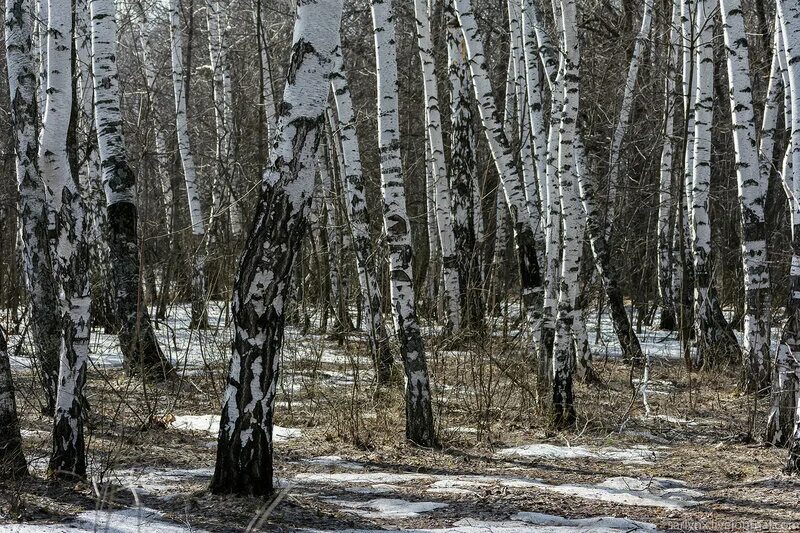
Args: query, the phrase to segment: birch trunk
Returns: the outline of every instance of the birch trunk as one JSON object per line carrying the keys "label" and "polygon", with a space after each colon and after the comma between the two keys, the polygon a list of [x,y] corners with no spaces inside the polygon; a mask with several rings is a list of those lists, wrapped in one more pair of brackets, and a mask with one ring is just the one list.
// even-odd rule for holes
{"label": "birch trunk", "polygon": [[314,158],[324,124],[333,54],[337,45],[342,9],[341,0],[300,0],[298,4],[292,48],[282,106],[272,153],[272,164],[265,170],[253,224],[240,260],[234,286],[233,311],[235,334],[227,388],[221,416],[215,473],[211,485],[212,492],[263,495],[273,492],[273,402],[277,386],[285,317],[285,303],[288,299],[293,264],[305,233],[314,185]]}
{"label": "birch trunk", "polygon": [[676,101],[676,81],[679,56],[680,0],[673,0],[671,24],[669,35],[664,92],[664,103],[665,107],[664,118],[663,143],[660,162],[659,183],[659,202],[657,231],[658,237],[658,285],[661,304],[660,329],[671,331],[676,328],[675,295],[673,288],[673,240],[671,218],[673,198],[673,185],[674,157],[673,143]]}
{"label": "birch trunk", "polygon": [[448,71],[450,93],[451,138],[450,169],[453,210],[453,229],[455,238],[461,301],[461,314],[465,328],[479,330],[483,328],[485,310],[483,301],[480,250],[477,245],[476,216],[480,217],[480,195],[475,199],[478,179],[474,151],[475,145],[472,124],[473,117],[471,108],[468,66],[463,55],[463,36],[451,3],[446,2],[447,20]]}
{"label": "birch trunk", "polygon": [[342,147],[341,151],[344,165],[343,181],[346,192],[345,199],[353,235],[359,280],[361,286],[366,328],[370,344],[371,352],[379,384],[389,383],[391,377],[393,359],[389,345],[389,340],[382,312],[383,308],[383,297],[380,290],[374,248],[369,232],[370,220],[366,197],[357,133],[355,127],[355,117],[353,104],[343,63],[341,44],[334,51],[334,65],[330,78],[340,126],[336,128]]}
{"label": "birch trunk", "polygon": [[419,445],[432,446],[435,442],[431,396],[426,359],[414,302],[410,222],[407,214],[400,152],[398,94],[398,79],[395,32],[395,12],[392,0],[371,0],[376,57],[378,108],[378,140],[381,157],[381,171],[384,208],[384,223],[389,249],[392,307],[400,341],[406,377],[405,389],[406,399],[406,438]]}
{"label": "birch trunk", "polygon": [[714,364],[724,360],[737,360],[740,355],[738,344],[722,313],[712,281],[711,230],[708,209],[711,174],[711,132],[713,113],[713,80],[714,74],[713,51],[713,19],[717,4],[716,0],[699,0],[697,4],[696,25],[697,42],[695,55],[696,61],[695,126],[693,160],[692,201],[692,231],[695,284],[695,304],[696,340],[693,364],[696,369],[708,364]]}
{"label": "birch trunk", "polygon": [[191,328],[204,329],[208,328],[206,301],[207,292],[205,267],[206,259],[206,248],[205,229],[198,180],[189,136],[183,61],[183,43],[181,19],[181,0],[170,0],[170,34],[173,89],[176,114],[176,131],[186,190],[191,224],[192,271],[192,299]]}
{"label": "birch trunk", "polygon": [[77,175],[77,156],[74,143],[76,111],[72,73],[74,45],[73,37],[72,0],[48,0],[47,75],[46,106],[43,116],[41,137],[39,145],[39,161],[42,178],[50,192],[51,209],[55,213],[57,230],[54,267],[60,283],[62,337],[59,364],[59,383],[56,396],[52,452],[47,473],[54,477],[84,477],[86,469],[85,449],[83,438],[83,393],[89,349],[89,312],[91,299],[88,275],[88,245],[85,238],[86,216]]}
{"label": "birch trunk", "polygon": [[127,369],[131,372],[155,373],[166,376],[172,373],[172,366],[162,353],[154,334],[146,308],[141,301],[139,274],[139,247],[137,235],[136,177],[129,165],[123,135],[117,67],[117,31],[114,0],[91,0],[92,32],[92,66],[95,98],[94,111],[103,184],[106,198],[110,253],[115,295],[116,311],[121,328],[119,333],[120,345]]}
{"label": "birch trunk", "polygon": [[452,216],[452,204],[445,157],[438,95],[437,76],[433,53],[430,18],[426,0],[414,0],[418,49],[422,70],[425,105],[425,120],[429,147],[432,158],[431,165],[434,179],[436,220],[441,249],[443,290],[447,320],[446,330],[455,333],[461,328],[461,300],[455,237]]}
{"label": "birch trunk", "polygon": [[21,224],[23,267],[29,296],[33,342],[42,368],[41,381],[45,396],[45,411],[53,413],[57,385],[61,331],[57,287],[53,271],[53,262],[48,240],[48,205],[45,186],[41,179],[40,169],[37,155],[39,151],[37,97],[37,70],[33,37],[33,17],[31,0],[6,0],[5,37],[12,128],[16,158],[16,171],[19,196],[19,215]]}
{"label": "birch trunk", "polygon": [[[779,174],[787,197],[792,233],[792,258],[790,266],[789,291],[786,307],[787,320],[783,326],[773,368],[772,386],[770,395],[771,405],[764,437],[765,441],[777,446],[786,446],[792,438],[796,406],[800,400],[800,368],[794,354],[800,352],[800,206],[795,195],[797,188],[792,164],[793,144],[791,135],[792,115],[791,85],[786,62],[786,53],[783,36],[783,25],[780,15],[783,10],[779,4],[775,22],[774,49],[768,94],[764,112],[761,141],[762,177],[769,177],[772,157],[767,158],[774,146],[773,134],[777,127],[777,116],[780,103],[781,92],[785,92],[787,107],[784,111],[786,123],[784,127],[789,131],[789,142]],[[764,159],[769,159],[770,164],[764,165]]]}
{"label": "birch trunk", "polygon": [[792,385],[783,390],[793,394],[792,410],[794,415],[792,434],[789,440],[789,455],[786,471],[794,473],[800,471],[800,368],[797,361],[797,355],[800,350],[800,147],[800,4],[787,0],[778,0],[778,13],[780,20],[786,70],[785,78],[789,83],[784,85],[784,91],[789,91],[791,115],[790,124],[791,137],[783,169],[785,183],[792,186],[786,188],[790,195],[790,211],[792,226],[792,263],[790,273],[790,292],[787,307],[788,319],[784,327],[780,344],[778,364]]}
{"label": "birch trunk", "polygon": [[585,219],[581,210],[578,181],[575,170],[575,153],[574,142],[576,134],[579,103],[579,84],[580,80],[579,63],[580,54],[577,33],[577,13],[576,0],[561,0],[561,39],[564,52],[562,84],[563,90],[562,111],[560,115],[558,159],[558,173],[561,209],[563,222],[563,237],[560,284],[553,354],[553,382],[551,412],[554,425],[564,428],[573,425],[576,417],[574,408],[573,379],[574,366],[571,361],[571,351],[573,347],[573,326],[580,268],[580,249],[582,245]]}
{"label": "birch trunk", "polygon": [[502,125],[495,120],[497,110],[485,64],[486,61],[481,38],[472,8],[472,0],[453,0],[456,12],[461,26],[469,61],[472,83],[478,105],[479,114],[502,185],[504,195],[511,214],[520,267],[523,302],[530,320],[534,320],[542,304],[543,293],[541,277],[535,243],[535,230],[532,226],[523,184],[517,171],[510,144]]}
{"label": "birch trunk", "polygon": [[745,300],[744,332],[743,339],[745,389],[754,391],[768,386],[770,376],[769,339],[770,309],[771,305],[769,273],[767,259],[767,230],[764,211],[768,182],[760,172],[753,103],[748,43],[740,0],[720,0],[725,47],[727,52],[727,63],[735,152],[736,171],[741,212],[742,242]]}

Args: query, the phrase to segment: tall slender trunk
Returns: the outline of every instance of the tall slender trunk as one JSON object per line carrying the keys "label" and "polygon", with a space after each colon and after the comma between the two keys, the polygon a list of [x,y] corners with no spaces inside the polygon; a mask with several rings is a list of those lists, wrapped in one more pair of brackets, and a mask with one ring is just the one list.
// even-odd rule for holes
{"label": "tall slender trunk", "polygon": [[[793,145],[790,131],[788,144],[779,174],[788,202],[792,234],[792,259],[790,268],[789,291],[786,306],[786,319],[775,356],[770,397],[771,405],[764,436],[765,441],[777,446],[787,446],[792,436],[796,406],[800,400],[800,366],[793,354],[800,351],[800,267],[800,207],[795,196],[796,182],[791,162]],[[782,91],[787,97],[788,108],[784,110],[786,120],[785,129],[791,130],[792,122],[791,85],[785,63],[786,57],[781,20],[779,11],[776,16],[771,74],[763,118],[760,149],[762,179],[771,175],[772,153]]]}
{"label": "tall slender trunk", "polygon": [[88,274],[88,246],[85,237],[87,219],[77,175],[77,156],[74,136],[77,116],[77,107],[74,101],[73,68],[74,61],[73,12],[71,0],[48,0],[47,77],[47,94],[39,150],[39,161],[42,178],[49,190],[51,207],[56,216],[56,254],[54,268],[60,282],[62,338],[59,362],[59,382],[56,397],[52,452],[47,472],[54,477],[84,477],[86,468],[85,451],[83,436],[83,394],[89,350],[89,329],[90,289]]}
{"label": "tall slender trunk", "polygon": [[183,41],[181,17],[181,0],[170,0],[170,31],[172,76],[176,115],[176,130],[187,195],[192,235],[190,252],[192,256],[191,273],[192,301],[191,328],[204,329],[208,327],[206,304],[206,234],[199,187],[189,135],[187,111],[187,95],[183,62]]}
{"label": "tall slender trunk", "polygon": [[561,263],[561,278],[553,353],[553,382],[551,412],[555,426],[569,426],[575,423],[573,384],[574,365],[570,359],[573,346],[573,326],[580,268],[580,250],[582,246],[585,220],[580,203],[578,182],[576,173],[574,140],[576,136],[579,105],[579,84],[580,80],[579,63],[580,56],[577,32],[577,11],[576,0],[561,0],[561,26],[560,30],[564,56],[562,80],[563,94],[563,106],[560,116],[558,158],[558,173],[561,209],[563,222],[563,253]]}
{"label": "tall slender trunk", "polygon": [[233,310],[235,337],[219,431],[216,466],[211,485],[212,492],[263,495],[273,492],[273,402],[277,387],[281,347],[284,333],[285,303],[288,299],[293,265],[307,228],[307,219],[314,187],[314,159],[324,123],[329,90],[329,76],[333,63],[333,53],[338,43],[342,9],[342,0],[299,0],[291,54],[275,142],[271,155],[272,163],[264,172],[253,224],[240,260],[234,285]]}
{"label": "tall slender trunk", "polygon": [[695,58],[695,125],[693,159],[692,200],[692,220],[693,259],[695,280],[695,304],[696,340],[693,364],[696,368],[726,360],[737,360],[740,355],[738,344],[722,313],[716,292],[712,285],[711,228],[708,213],[709,196],[711,177],[711,144],[713,109],[713,81],[714,73],[713,50],[714,12],[717,6],[717,0],[699,0],[697,4],[696,23],[697,40]]}
{"label": "tall slender trunk", "polygon": [[659,180],[659,201],[657,230],[658,250],[658,287],[661,304],[660,329],[673,331],[676,326],[675,297],[673,290],[673,232],[672,219],[674,158],[673,139],[674,134],[675,110],[677,104],[676,93],[676,82],[679,54],[680,0],[672,0],[672,13],[665,69],[664,100],[664,118],[663,141],[660,163]]}
{"label": "tall slender trunk", "polygon": [[41,381],[45,396],[45,412],[53,413],[58,378],[59,350],[61,335],[60,309],[57,298],[58,290],[53,271],[53,261],[48,241],[48,205],[45,186],[41,179],[40,169],[37,155],[39,151],[37,97],[37,70],[33,37],[33,17],[31,0],[6,0],[5,41],[16,166],[22,241],[23,269],[29,296],[33,340],[41,367]]}
{"label": "tall slender trunk", "polygon": [[336,130],[341,143],[341,152],[344,166],[343,179],[345,191],[345,201],[353,235],[353,240],[361,289],[366,328],[377,376],[378,384],[384,384],[390,382],[393,360],[389,345],[389,339],[383,315],[383,296],[380,289],[375,251],[369,231],[370,219],[365,191],[357,133],[355,127],[354,109],[344,68],[340,43],[333,52],[334,64],[330,78],[338,116],[339,126]]}
{"label": "tall slender trunk", "polygon": [[432,446],[435,442],[431,396],[425,353],[414,302],[410,221],[407,214],[400,152],[397,55],[395,32],[395,13],[392,0],[371,0],[376,56],[378,108],[378,140],[381,157],[381,172],[384,207],[384,223],[389,249],[392,307],[400,342],[406,377],[405,389],[406,401],[406,438],[420,445]]}
{"label": "tall slender trunk", "polygon": [[725,47],[727,52],[727,64],[735,151],[736,171],[741,212],[743,269],[745,297],[743,374],[746,389],[755,391],[768,386],[770,375],[769,340],[770,309],[771,305],[769,273],[767,259],[767,230],[764,210],[769,176],[764,177],[760,171],[753,103],[748,42],[740,0],[720,0]]}
{"label": "tall slender trunk", "polygon": [[435,209],[437,226],[441,248],[443,291],[447,316],[447,329],[456,333],[461,327],[461,300],[455,237],[453,228],[451,195],[445,158],[438,94],[437,75],[433,52],[430,17],[426,0],[414,0],[418,49],[422,69],[425,104],[425,118],[428,144],[432,158],[431,164],[433,175],[435,194]]}
{"label": "tall slender trunk", "polygon": [[529,320],[533,320],[542,306],[543,293],[541,275],[536,251],[535,230],[532,226],[523,184],[517,171],[511,147],[503,127],[495,118],[497,110],[487,69],[482,39],[476,22],[471,0],[452,0],[460,22],[469,60],[472,83],[482,124],[502,186],[505,199],[511,214],[520,267],[523,301]]}
{"label": "tall slender trunk", "polygon": [[783,330],[779,351],[778,366],[785,362],[793,367],[793,402],[794,424],[789,442],[790,448],[786,471],[797,473],[800,469],[800,391],[800,366],[797,362],[797,354],[800,350],[800,5],[790,0],[778,0],[777,4],[782,36],[788,88],[784,84],[784,91],[789,91],[791,114],[790,141],[783,169],[786,189],[790,194],[790,210],[792,226],[792,263],[790,273],[790,290],[787,308],[788,318]]}
{"label": "tall slender trunk", "polygon": [[453,210],[453,229],[455,237],[461,301],[461,314],[465,328],[482,330],[485,314],[482,291],[482,268],[480,258],[481,252],[478,246],[476,222],[480,216],[480,196],[475,194],[478,178],[474,150],[474,133],[472,127],[473,116],[470,102],[469,71],[463,52],[463,37],[451,3],[447,2],[446,8],[447,22],[448,70],[450,91],[451,135],[450,168]]}
{"label": "tall slender trunk", "polygon": [[119,333],[120,345],[127,369],[132,372],[143,372],[166,376],[172,372],[172,366],[164,356],[157,342],[147,310],[142,301],[140,292],[141,284],[139,269],[139,244],[137,234],[136,177],[128,162],[123,134],[117,66],[117,29],[114,0],[91,0],[92,30],[92,65],[95,99],[94,110],[103,183],[106,199],[110,253],[116,304],[116,311],[121,328]]}

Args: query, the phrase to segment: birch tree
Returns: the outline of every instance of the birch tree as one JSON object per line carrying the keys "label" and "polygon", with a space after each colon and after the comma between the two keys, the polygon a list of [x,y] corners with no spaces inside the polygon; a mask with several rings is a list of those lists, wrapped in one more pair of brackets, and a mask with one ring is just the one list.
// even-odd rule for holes
{"label": "birch tree", "polygon": [[713,18],[717,4],[716,0],[699,0],[697,4],[696,24],[697,40],[695,56],[696,87],[695,100],[692,196],[692,228],[695,293],[696,340],[693,365],[697,368],[736,356],[739,352],[738,344],[722,313],[715,290],[712,286],[711,231],[708,208],[711,173],[711,136],[713,112],[713,79],[714,73],[713,50]]}
{"label": "birch tree", "polygon": [[45,186],[41,178],[38,156],[39,151],[37,69],[33,35],[33,17],[31,0],[7,0],[5,16],[5,41],[12,128],[14,144],[22,242],[23,270],[29,297],[33,341],[41,366],[41,381],[45,396],[45,411],[53,413],[58,377],[59,354],[61,338],[61,326],[57,296],[58,290],[54,276],[51,252],[48,241],[48,206]]}
{"label": "birch tree", "polygon": [[791,136],[783,169],[786,188],[790,198],[792,231],[792,263],[790,273],[790,297],[787,307],[788,318],[782,334],[778,358],[779,372],[793,371],[792,381],[793,389],[789,388],[789,394],[793,393],[794,426],[789,441],[790,448],[787,471],[797,473],[800,469],[800,397],[798,383],[800,379],[800,366],[797,362],[797,354],[800,347],[800,206],[797,201],[800,197],[800,4],[787,0],[777,0],[784,51],[788,87],[784,86],[784,91],[789,91],[791,112]]}
{"label": "birch tree", "polygon": [[192,269],[192,306],[191,327],[201,329],[208,328],[206,304],[206,241],[205,236],[206,230],[203,215],[199,186],[189,134],[183,61],[183,43],[181,17],[181,0],[170,0],[170,36],[173,92],[175,104],[177,140],[182,166],[190,216],[192,237],[191,244],[193,258]]}
{"label": "birch tree", "polygon": [[503,127],[496,119],[497,109],[486,67],[482,38],[479,32],[473,9],[471,0],[452,0],[460,23],[469,61],[472,84],[477,102],[479,114],[492,155],[493,160],[501,180],[503,193],[512,217],[515,238],[519,260],[524,305],[532,321],[536,321],[542,305],[543,292],[538,260],[535,248],[534,228],[532,226],[523,184],[517,171],[511,147]]}
{"label": "birch tree", "polygon": [[450,158],[450,169],[453,211],[453,230],[455,238],[460,287],[462,317],[465,327],[481,328],[484,317],[484,306],[481,292],[482,282],[482,270],[477,232],[481,215],[480,194],[475,194],[478,188],[478,180],[474,150],[475,143],[472,125],[473,118],[471,105],[468,67],[463,54],[463,37],[452,3],[448,1],[445,6],[447,19],[448,76],[450,91],[451,141]]}
{"label": "birch tree", "polygon": [[720,0],[720,6],[725,46],[727,53],[727,65],[735,151],[736,171],[741,212],[743,270],[744,274],[745,306],[743,345],[745,382],[747,390],[757,390],[767,385],[770,375],[769,342],[770,286],[766,244],[767,230],[764,210],[769,176],[764,177],[760,171],[753,103],[748,42],[740,0]]}
{"label": "birch tree", "polygon": [[167,376],[172,373],[172,366],[164,356],[157,342],[147,310],[141,303],[139,273],[139,246],[137,234],[136,177],[128,162],[123,133],[117,66],[117,31],[114,0],[91,0],[92,34],[92,69],[94,80],[94,111],[103,184],[105,193],[108,225],[108,237],[115,296],[115,307],[120,327],[119,340],[128,371]]}
{"label": "birch tree", "polygon": [[553,353],[553,388],[551,409],[554,424],[558,426],[569,426],[575,422],[575,415],[573,391],[573,365],[570,360],[573,347],[573,326],[580,268],[580,249],[583,243],[584,221],[579,195],[579,189],[575,168],[575,152],[574,143],[576,134],[579,105],[579,84],[580,80],[579,63],[580,54],[577,32],[577,11],[576,0],[561,0],[561,37],[564,53],[562,81],[563,93],[563,107],[560,115],[558,165],[558,173],[561,209],[563,220],[563,239],[558,307]]}
{"label": "birch tree", "polygon": [[384,206],[384,224],[389,250],[392,307],[396,329],[400,342],[405,374],[406,438],[419,445],[432,446],[435,442],[430,386],[426,359],[414,301],[410,223],[407,213],[400,148],[400,129],[398,99],[398,78],[395,27],[395,13],[392,0],[371,0],[371,6],[375,44],[377,79],[377,92],[378,140],[381,157],[381,178]]}
{"label": "birch tree", "polygon": [[345,191],[345,201],[352,230],[354,247],[361,290],[367,333],[379,383],[386,383],[390,380],[393,360],[389,345],[389,339],[382,313],[383,305],[383,296],[380,290],[374,249],[369,231],[370,219],[365,191],[359,144],[355,124],[354,108],[344,67],[341,47],[340,43],[333,52],[334,64],[331,74],[331,85],[337,111],[339,127],[335,129],[341,142],[341,152],[344,166],[343,179]]}
{"label": "birch tree", "polygon": [[62,337],[59,361],[59,382],[56,397],[52,452],[48,469],[49,474],[56,477],[85,477],[85,452],[83,438],[83,390],[89,351],[89,312],[91,299],[88,275],[88,245],[85,238],[86,215],[76,173],[74,145],[69,147],[68,141],[73,105],[72,55],[73,45],[72,0],[48,0],[48,8],[46,100],[39,146],[39,162],[42,178],[49,190],[51,208],[56,218],[56,240],[54,267],[60,283]]}
{"label": "birch tree", "polygon": [[448,321],[447,329],[456,332],[461,327],[461,300],[455,240],[452,217],[452,204],[445,157],[438,95],[437,74],[435,66],[429,14],[426,0],[414,0],[418,49],[422,68],[427,138],[432,159],[431,163],[435,192],[435,206],[436,220],[441,250],[443,290]]}
{"label": "birch tree", "polygon": [[676,82],[680,48],[679,37],[681,0],[673,0],[671,22],[668,40],[664,89],[664,121],[663,140],[659,171],[659,200],[657,234],[658,242],[658,284],[661,309],[659,328],[666,330],[674,330],[676,325],[675,296],[673,289],[673,251],[671,218],[673,197],[674,149],[673,150],[676,101]]}
{"label": "birch tree", "polygon": [[253,224],[240,260],[234,285],[233,312],[235,334],[227,387],[221,416],[215,472],[211,484],[211,492],[264,495],[273,492],[273,402],[277,384],[285,318],[284,305],[288,298],[293,263],[305,233],[314,185],[315,155],[324,123],[329,89],[329,76],[333,63],[333,54],[338,42],[342,11],[342,0],[300,0],[298,4],[292,46],[283,98],[270,165],[264,172]]}

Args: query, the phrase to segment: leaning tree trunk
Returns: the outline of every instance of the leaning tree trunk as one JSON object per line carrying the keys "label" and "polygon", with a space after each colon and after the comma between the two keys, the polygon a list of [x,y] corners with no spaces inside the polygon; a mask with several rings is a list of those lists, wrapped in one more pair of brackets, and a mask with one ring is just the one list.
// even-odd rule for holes
{"label": "leaning tree trunk", "polygon": [[573,386],[573,376],[574,366],[571,361],[571,353],[573,345],[573,326],[580,268],[580,250],[583,244],[584,220],[579,195],[579,186],[576,174],[575,142],[579,104],[579,47],[577,35],[577,13],[576,0],[561,0],[561,10],[562,18],[560,31],[564,57],[561,75],[563,94],[558,153],[558,172],[563,229],[563,248],[561,276],[553,353],[553,382],[551,412],[553,424],[559,427],[570,427],[575,421]]}
{"label": "leaning tree trunk", "polygon": [[502,125],[496,120],[497,110],[490,79],[487,72],[483,43],[473,11],[471,0],[452,0],[460,23],[469,61],[472,83],[483,128],[501,181],[506,203],[510,209],[518,255],[522,286],[523,302],[530,321],[535,321],[542,306],[543,294],[541,277],[535,243],[535,230],[532,226],[523,184],[516,167],[511,146]]}
{"label": "leaning tree trunk", "polygon": [[452,216],[451,195],[445,158],[439,103],[437,81],[437,72],[435,66],[428,3],[424,0],[414,0],[418,46],[423,78],[423,84],[425,103],[425,120],[429,147],[432,158],[431,165],[434,180],[436,221],[441,249],[443,292],[447,317],[447,331],[456,332],[461,328],[461,300],[456,247]]}
{"label": "leaning tree trunk", "polygon": [[61,323],[63,328],[59,372],[59,383],[56,397],[52,452],[47,472],[54,477],[84,477],[86,472],[85,447],[83,437],[83,393],[89,349],[89,329],[90,289],[88,274],[88,245],[85,238],[86,215],[77,176],[77,157],[74,140],[77,111],[73,98],[74,91],[72,71],[74,47],[71,0],[48,0],[47,52],[48,58],[46,101],[39,147],[39,161],[42,177],[50,192],[51,209],[56,214],[56,256],[54,260],[54,269],[61,283]]}
{"label": "leaning tree trunk", "polygon": [[355,127],[355,114],[342,58],[341,43],[334,51],[334,66],[330,77],[340,126],[336,130],[341,143],[344,168],[342,179],[346,193],[345,200],[353,235],[353,241],[364,310],[366,328],[379,385],[390,382],[393,362],[389,344],[389,339],[383,315],[383,296],[380,289],[373,243],[369,233],[370,218],[368,209],[357,134]]}
{"label": "leaning tree trunk", "polygon": [[384,223],[389,249],[392,307],[400,342],[406,377],[405,389],[406,399],[406,436],[411,442],[430,447],[435,441],[431,395],[425,353],[414,302],[410,221],[407,214],[400,152],[397,53],[395,35],[395,12],[392,0],[371,0],[377,70],[378,118],[378,137],[384,206]]}
{"label": "leaning tree trunk", "polygon": [[747,390],[755,391],[768,387],[770,372],[769,344],[770,284],[767,260],[767,232],[764,209],[768,182],[760,172],[751,82],[748,43],[740,0],[720,0],[724,38],[726,51],[735,152],[736,170],[741,210],[742,246],[745,298],[744,337],[744,380]]}
{"label": "leaning tree trunk", "polygon": [[[793,473],[800,472],[800,396],[798,392],[800,380],[800,366],[797,361],[800,351],[800,5],[790,0],[778,0],[777,4],[783,41],[786,72],[789,87],[784,86],[784,91],[790,91],[791,123],[791,135],[784,168],[784,179],[787,184],[791,173],[791,187],[785,187],[789,193],[793,228],[793,254],[790,275],[790,298],[787,310],[790,314],[783,332],[779,354],[784,360],[779,359],[776,366],[780,367],[784,364],[793,368],[794,374],[791,378],[793,386],[793,399],[794,425],[789,442],[790,448],[786,471]],[[789,371],[785,367],[778,371]],[[791,162],[791,169],[789,172],[789,158]]]}
{"label": "leaning tree trunk", "polygon": [[[800,219],[800,205],[795,200],[794,174],[789,166],[792,155],[791,132],[790,143],[783,159],[783,167],[780,174],[787,197],[792,227],[792,259],[790,273],[789,293],[786,310],[786,317],[772,370],[771,405],[765,431],[764,440],[776,446],[786,446],[791,438],[796,406],[800,395],[800,367],[792,353],[800,353],[800,269],[793,265],[800,265]],[[788,79],[788,71],[784,71],[785,55],[780,17],[776,14],[771,72],[763,116],[759,150],[761,158],[760,172],[762,180],[768,180],[771,175],[774,148],[781,94],[784,89],[783,74]],[[791,90],[786,90],[788,107],[785,111],[786,129],[791,128]]]}
{"label": "leaning tree trunk", "polygon": [[166,376],[172,373],[172,366],[164,356],[158,344],[146,309],[141,298],[139,272],[139,245],[137,234],[136,177],[128,162],[122,129],[123,123],[120,106],[119,81],[117,73],[117,29],[115,17],[115,5],[113,0],[91,0],[94,90],[95,96],[95,118],[103,182],[106,198],[110,254],[118,319],[120,326],[119,340],[126,366],[129,371]]}
{"label": "leaning tree trunk", "polygon": [[[27,464],[23,452],[19,421],[17,413],[14,387],[10,365],[7,343],[4,330],[0,326],[0,473],[6,481],[27,476]],[[16,24],[15,16],[11,11],[15,6],[7,6],[6,19],[6,27],[8,32],[8,23],[13,20]],[[21,1],[17,0],[16,5],[25,5]],[[27,11],[21,11],[23,15]]]}
{"label": "leaning tree trunk", "polygon": [[206,236],[199,187],[189,135],[183,61],[183,44],[181,22],[181,0],[170,0],[170,35],[173,90],[176,114],[176,128],[179,151],[183,170],[189,210],[192,236],[190,253],[192,254],[191,275],[192,298],[191,328],[206,329],[208,325],[206,303]]}
{"label": "leaning tree trunk", "polygon": [[692,203],[692,231],[695,286],[695,299],[696,341],[693,364],[696,369],[725,360],[739,360],[740,351],[737,342],[722,313],[716,292],[712,285],[711,230],[708,212],[709,194],[711,179],[711,145],[713,109],[713,80],[714,74],[713,51],[714,12],[717,0],[699,0],[697,4],[696,25],[697,41],[695,57],[696,86],[695,101],[695,126],[693,160]]}
{"label": "leaning tree trunk", "polygon": [[23,249],[23,268],[30,299],[30,311],[34,345],[42,368],[41,381],[45,396],[45,412],[53,413],[58,377],[61,326],[57,287],[53,271],[51,252],[48,241],[48,207],[45,186],[41,179],[37,155],[39,151],[37,97],[36,83],[37,73],[32,34],[32,8],[30,0],[6,0],[5,41],[14,143],[19,201],[19,212]]}
{"label": "leaning tree trunk", "polygon": [[253,224],[240,260],[234,285],[233,312],[235,334],[227,388],[221,416],[215,472],[211,484],[211,492],[265,495],[273,492],[273,402],[277,386],[281,347],[284,333],[285,303],[288,299],[293,264],[304,237],[314,188],[315,155],[324,124],[333,54],[338,42],[342,8],[342,0],[299,0],[292,49],[271,164],[264,172]]}
{"label": "leaning tree trunk", "polygon": [[474,193],[478,179],[474,149],[474,133],[472,127],[472,110],[470,101],[469,72],[463,53],[463,37],[451,4],[447,1],[447,21],[448,69],[450,92],[451,133],[450,169],[453,209],[453,227],[456,243],[457,265],[459,276],[462,320],[465,328],[479,330],[483,328],[485,314],[482,287],[480,249],[477,245],[476,222],[481,213],[480,196],[476,202]]}
{"label": "leaning tree trunk", "polygon": [[680,0],[673,0],[672,13],[665,70],[664,99],[665,110],[664,115],[663,143],[660,161],[659,182],[659,201],[657,230],[658,268],[658,287],[661,304],[660,329],[671,331],[676,328],[675,294],[673,290],[673,270],[672,219],[674,156],[673,144],[676,98],[676,83],[679,48]]}

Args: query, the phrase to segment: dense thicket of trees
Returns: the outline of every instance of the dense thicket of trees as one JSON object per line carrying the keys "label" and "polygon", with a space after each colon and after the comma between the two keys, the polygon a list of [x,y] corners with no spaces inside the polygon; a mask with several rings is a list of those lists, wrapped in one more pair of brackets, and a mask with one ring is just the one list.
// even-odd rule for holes
{"label": "dense thicket of trees", "polygon": [[[429,333],[453,345],[491,337],[491,316],[501,313],[521,325],[528,368],[537,375],[537,400],[546,422],[568,429],[576,420],[573,379],[591,382],[594,376],[585,322],[587,310],[609,314],[625,361],[635,367],[646,360],[637,336],[643,327],[660,327],[681,337],[687,369],[707,377],[719,364],[741,367],[743,391],[772,398],[765,440],[791,448],[790,469],[800,465],[800,106],[800,8],[795,0],[556,0],[414,0],[235,1],[49,0],[37,12],[32,0],[7,0],[2,108],[12,134],[2,138],[6,178],[0,181],[0,304],[4,329],[30,333],[49,412],[55,413],[51,474],[84,477],[83,413],[90,324],[118,334],[127,370],[146,379],[176,376],[154,335],[170,303],[190,303],[192,328],[209,328],[206,304],[210,299],[232,300],[233,348],[222,414],[214,491],[260,494],[272,491],[272,412],[284,326],[329,328],[340,340],[355,328],[366,332],[379,387],[393,387],[394,350],[404,368],[407,439],[425,447],[437,444],[425,345]],[[17,426],[4,338],[0,338],[0,430]],[[18,434],[2,431],[12,455]],[[771,331],[781,329],[774,351]]]}

